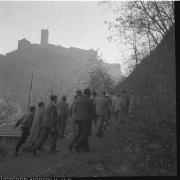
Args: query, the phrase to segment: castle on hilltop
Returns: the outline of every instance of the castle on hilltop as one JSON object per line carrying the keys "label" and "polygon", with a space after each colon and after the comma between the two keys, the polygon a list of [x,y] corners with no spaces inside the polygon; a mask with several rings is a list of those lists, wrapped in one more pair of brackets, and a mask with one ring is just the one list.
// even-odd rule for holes
{"label": "castle on hilltop", "polygon": [[[45,48],[46,47],[48,46],[48,38],[49,34],[48,29],[42,29],[41,32],[41,39],[40,46]],[[23,49],[29,47],[31,44],[31,42],[24,38],[18,41],[18,49]]]}

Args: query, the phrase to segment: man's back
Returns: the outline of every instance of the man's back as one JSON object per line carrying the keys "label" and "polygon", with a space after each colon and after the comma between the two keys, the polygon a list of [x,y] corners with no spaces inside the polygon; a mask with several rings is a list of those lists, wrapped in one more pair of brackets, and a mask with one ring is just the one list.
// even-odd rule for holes
{"label": "man's back", "polygon": [[45,112],[43,124],[44,127],[54,127],[56,125],[57,121],[57,110],[55,104],[51,103],[45,108]]}
{"label": "man's back", "polygon": [[108,101],[105,97],[101,96],[97,97],[96,97],[95,101],[96,109],[96,114],[99,115],[105,115],[106,112],[107,114],[108,108]]}
{"label": "man's back", "polygon": [[77,101],[75,105],[74,112],[75,110],[75,119],[78,120],[91,120],[92,118],[93,109],[92,105],[93,105],[89,98],[87,96],[83,96],[81,97],[77,100]]}
{"label": "man's back", "polygon": [[64,101],[60,101],[57,105],[57,110],[58,116],[60,116],[68,113],[68,104]]}

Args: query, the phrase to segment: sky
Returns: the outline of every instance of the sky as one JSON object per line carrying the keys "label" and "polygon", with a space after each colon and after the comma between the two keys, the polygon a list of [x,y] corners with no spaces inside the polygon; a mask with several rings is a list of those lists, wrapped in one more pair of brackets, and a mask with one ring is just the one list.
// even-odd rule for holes
{"label": "sky", "polygon": [[98,1],[74,1],[68,2],[59,1],[50,2],[12,1],[0,1],[0,54],[4,54],[13,50],[17,49],[17,44],[19,39],[25,38],[33,43],[40,43],[40,33],[41,29],[49,29],[49,43],[66,47],[75,47],[83,49],[98,49],[104,58],[106,62],[111,63],[121,63],[122,55],[116,43],[117,42],[109,42],[107,39],[109,33],[108,28],[104,21],[108,18],[106,13],[103,13],[98,5]]}

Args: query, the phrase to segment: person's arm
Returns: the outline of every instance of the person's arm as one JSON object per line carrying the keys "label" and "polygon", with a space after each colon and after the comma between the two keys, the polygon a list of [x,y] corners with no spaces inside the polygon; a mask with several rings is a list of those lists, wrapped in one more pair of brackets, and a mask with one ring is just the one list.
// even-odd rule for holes
{"label": "person's arm", "polygon": [[15,129],[15,128],[19,126],[19,125],[22,121],[23,117],[21,117],[16,123],[13,128]]}

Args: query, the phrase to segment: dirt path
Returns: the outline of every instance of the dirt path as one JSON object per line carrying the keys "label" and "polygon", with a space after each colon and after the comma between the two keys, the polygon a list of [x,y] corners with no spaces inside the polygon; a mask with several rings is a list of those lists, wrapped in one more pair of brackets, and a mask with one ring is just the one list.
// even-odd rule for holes
{"label": "dirt path", "polygon": [[94,131],[90,138],[90,142],[91,152],[87,153],[78,154],[73,151],[68,153],[68,145],[71,139],[72,134],[62,140],[59,140],[57,150],[58,148],[59,152],[51,155],[48,151],[42,152],[36,157],[32,154],[23,152],[17,157],[12,157],[12,156],[0,163],[0,176],[58,176],[79,177],[86,176],[90,177],[105,176],[135,176],[140,174],[134,169],[130,158],[126,149],[128,145],[129,141],[126,139],[129,137],[125,131],[125,130],[120,131],[116,131],[114,125],[109,125],[104,135],[105,136],[101,138],[97,138]]}

